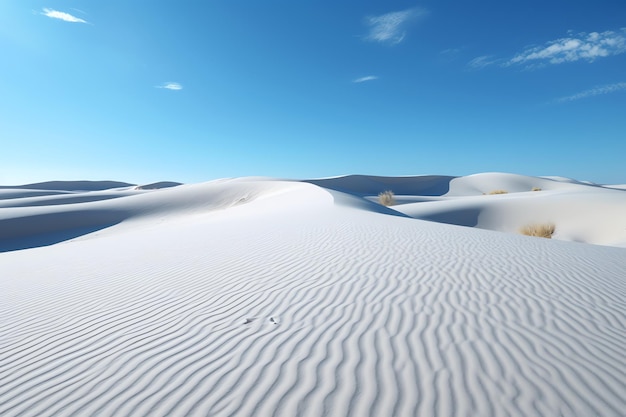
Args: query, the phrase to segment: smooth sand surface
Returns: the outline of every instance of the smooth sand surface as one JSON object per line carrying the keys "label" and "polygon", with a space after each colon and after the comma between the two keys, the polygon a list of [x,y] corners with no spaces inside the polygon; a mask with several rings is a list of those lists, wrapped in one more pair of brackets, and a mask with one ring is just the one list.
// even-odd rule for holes
{"label": "smooth sand surface", "polygon": [[[215,416],[622,416],[626,407],[626,256],[625,191],[559,178],[542,178],[492,173],[463,177],[430,176],[397,178],[350,176],[301,182],[255,178],[228,179],[145,191],[132,186],[84,191],[66,185],[59,190],[0,188],[0,415],[5,416]],[[557,226],[552,240],[517,234],[519,224],[547,221]],[[387,189],[395,190],[398,204],[388,208],[375,204],[376,194]],[[481,195],[492,190],[507,188],[509,194]]]}

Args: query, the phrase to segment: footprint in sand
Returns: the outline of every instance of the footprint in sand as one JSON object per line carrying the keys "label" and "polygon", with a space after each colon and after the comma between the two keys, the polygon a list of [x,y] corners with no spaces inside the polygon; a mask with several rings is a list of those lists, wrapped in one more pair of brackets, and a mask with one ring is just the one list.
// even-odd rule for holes
{"label": "footprint in sand", "polygon": [[[244,325],[251,324],[252,322],[257,320],[257,318],[253,317],[248,317],[244,319],[243,323]],[[269,320],[272,323],[276,325],[280,324],[278,318],[274,317],[270,317]]]}

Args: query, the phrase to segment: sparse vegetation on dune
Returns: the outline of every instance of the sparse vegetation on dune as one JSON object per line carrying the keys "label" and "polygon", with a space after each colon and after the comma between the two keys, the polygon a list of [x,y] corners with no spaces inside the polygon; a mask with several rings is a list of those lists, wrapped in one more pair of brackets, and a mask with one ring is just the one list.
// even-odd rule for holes
{"label": "sparse vegetation on dune", "polygon": [[542,191],[542,189],[538,187],[534,187],[533,186],[532,191]]}
{"label": "sparse vegetation on dune", "polygon": [[390,206],[395,204],[395,196],[393,192],[394,191],[388,190],[383,192],[382,192],[378,195],[379,203],[382,205],[386,206]]}
{"label": "sparse vegetation on dune", "polygon": [[497,189],[487,193],[490,195],[503,194],[507,194],[508,192],[508,191],[501,189]]}
{"label": "sparse vegetation on dune", "polygon": [[552,223],[547,223],[545,224],[535,224],[523,226],[519,231],[523,235],[539,237],[547,238],[551,238],[555,230],[555,225]]}

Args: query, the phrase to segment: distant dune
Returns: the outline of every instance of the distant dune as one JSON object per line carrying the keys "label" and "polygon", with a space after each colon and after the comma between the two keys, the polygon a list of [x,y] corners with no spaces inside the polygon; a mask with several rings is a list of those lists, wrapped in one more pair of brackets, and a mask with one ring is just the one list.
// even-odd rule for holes
{"label": "distant dune", "polygon": [[159,182],[138,186],[136,186],[140,189],[157,189],[175,187],[183,184],[176,182],[165,181],[161,181],[163,182]]}
{"label": "distant dune", "polygon": [[0,189],[18,189],[41,190],[72,191],[97,191],[132,186],[132,184],[114,181],[51,181],[47,182],[36,183],[18,186],[0,186]]}
{"label": "distant dune", "polygon": [[392,190],[397,194],[419,195],[426,196],[441,196],[449,191],[449,183],[456,177],[448,176],[437,176],[433,175],[425,176],[401,177],[389,177],[358,175],[309,180],[305,181],[326,188],[334,190],[341,191],[360,196],[375,195],[387,190]]}
{"label": "distant dune", "polygon": [[[0,188],[0,410],[1,416],[445,416],[624,416],[626,377],[626,190],[557,177],[532,177],[501,173],[486,173],[462,177],[442,176],[386,177],[357,175],[301,181],[260,178],[239,178],[184,185],[167,182],[144,185],[107,181],[52,182]],[[552,225],[551,239],[522,235],[525,225]],[[379,193],[392,190],[395,202],[387,208],[377,203]]]}

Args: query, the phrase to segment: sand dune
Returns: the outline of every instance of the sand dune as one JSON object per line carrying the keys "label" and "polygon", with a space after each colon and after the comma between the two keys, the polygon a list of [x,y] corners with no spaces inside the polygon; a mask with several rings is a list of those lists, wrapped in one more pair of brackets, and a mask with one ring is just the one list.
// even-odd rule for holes
{"label": "sand dune", "polygon": [[[0,256],[0,416],[162,415],[389,416],[477,415],[484,416],[622,416],[625,405],[626,361],[622,348],[626,343],[626,253],[624,248],[563,241],[557,235],[578,227],[585,241],[622,242],[623,232],[591,234],[603,220],[619,229],[625,203],[620,190],[551,179],[491,174],[466,177],[391,178],[355,176],[304,182],[251,178],[232,179],[153,190],[118,189],[0,199],[0,240],[6,249]],[[558,223],[554,240],[483,230],[501,220],[519,219],[531,211]],[[478,211],[476,228],[410,218],[435,216],[439,210],[440,218],[460,219],[463,211]],[[404,203],[387,209],[372,202],[379,191],[392,188]],[[510,195],[481,195],[491,189],[508,187]]]}
{"label": "sand dune", "polygon": [[98,191],[116,188],[122,188],[134,185],[129,183],[114,181],[49,181],[47,182],[36,183],[18,186],[0,186],[0,189],[14,189],[37,190],[74,191]]}
{"label": "sand dune", "polygon": [[359,196],[376,195],[381,192],[388,190],[394,190],[395,193],[405,195],[439,196],[448,192],[450,182],[456,177],[448,176],[437,176],[433,175],[423,176],[401,177],[389,177],[358,175],[309,180],[305,181],[329,189],[340,191]]}
{"label": "sand dune", "polygon": [[[602,186],[559,177],[543,178],[500,173],[486,173],[450,179],[445,194],[418,193],[420,181],[414,181],[415,186],[412,190],[409,185],[412,181],[410,177],[394,180],[407,182],[396,187],[402,191],[397,192],[391,181],[383,187],[371,187],[367,190],[359,189],[356,193],[374,202],[382,188],[395,191],[397,204],[393,209],[414,218],[456,225],[474,227],[516,234],[524,225],[552,223],[557,227],[553,239],[614,246],[626,247],[626,218],[623,214],[626,207],[626,194],[616,186]],[[494,190],[504,190],[506,194],[489,195]],[[344,186],[345,191],[352,192],[350,188]]]}
{"label": "sand dune", "polygon": [[149,189],[158,189],[174,187],[181,185],[183,185],[181,183],[168,181],[162,181],[160,182],[159,182],[148,184],[137,186],[140,189],[148,190]]}

